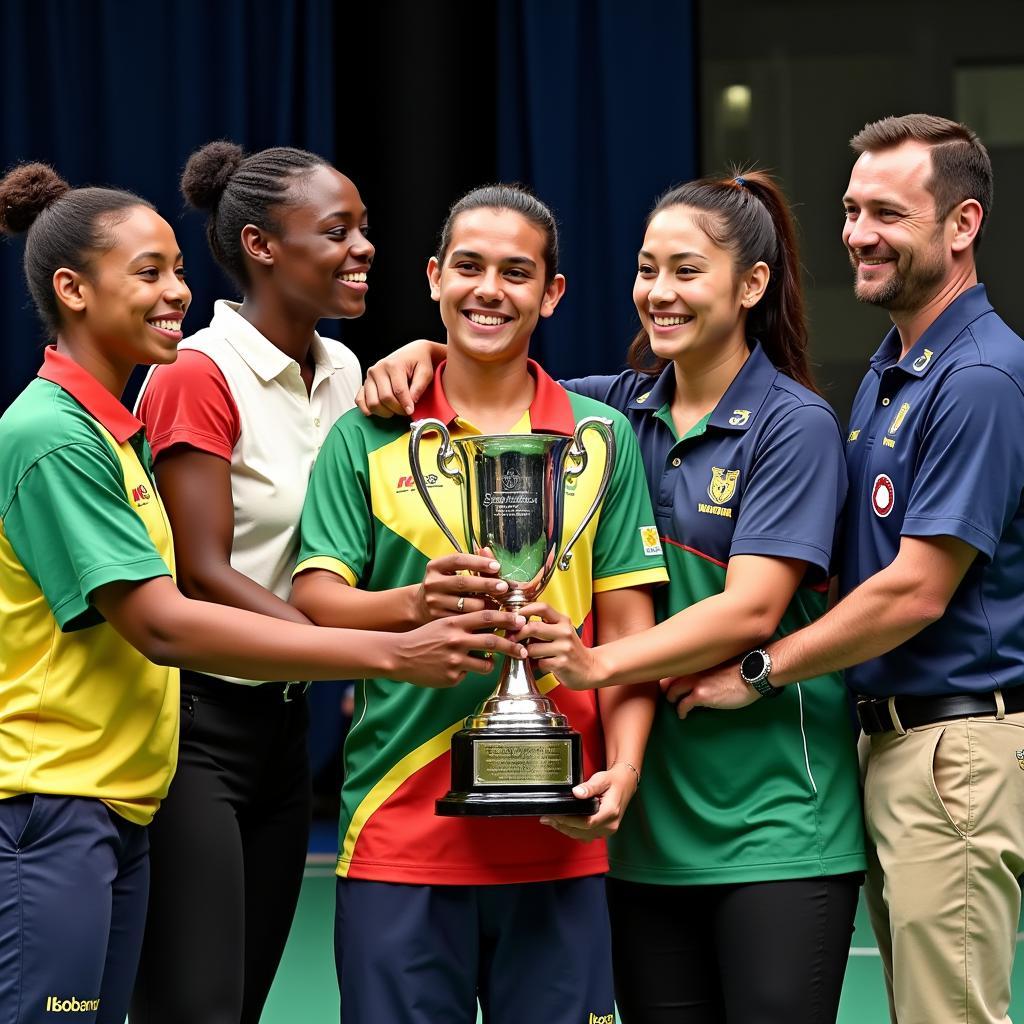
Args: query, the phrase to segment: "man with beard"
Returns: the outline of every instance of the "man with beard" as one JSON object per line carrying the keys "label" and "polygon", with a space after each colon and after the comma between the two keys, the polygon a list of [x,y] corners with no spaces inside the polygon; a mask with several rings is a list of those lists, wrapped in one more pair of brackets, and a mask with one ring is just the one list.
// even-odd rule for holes
{"label": "man with beard", "polygon": [[868,902],[885,969],[892,1019],[899,1024],[1006,1024],[1024,859],[1024,578],[1024,344],[994,312],[976,275],[975,254],[992,202],[992,171],[987,152],[971,128],[938,117],[912,114],[870,123],[850,141],[857,157],[846,194],[844,238],[854,269],[856,297],[889,310],[894,326],[874,356],[854,402],[846,447],[850,477],[845,548],[839,569],[842,600],[817,622],[728,666],[671,683],[683,717],[695,706],[737,708],[788,684],[844,668],[864,731],[861,746],[869,851]]}

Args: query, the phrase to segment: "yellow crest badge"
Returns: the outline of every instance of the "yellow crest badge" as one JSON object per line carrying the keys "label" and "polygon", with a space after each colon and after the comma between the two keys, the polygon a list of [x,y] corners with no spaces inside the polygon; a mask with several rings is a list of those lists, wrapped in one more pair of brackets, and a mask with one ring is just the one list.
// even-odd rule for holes
{"label": "yellow crest badge", "polygon": [[910,403],[903,403],[894,417],[888,429],[888,435],[894,435],[898,431],[910,409]]}
{"label": "yellow crest badge", "polygon": [[712,467],[712,476],[707,492],[712,501],[719,505],[723,505],[732,498],[735,491],[740,470],[728,470],[718,467]]}

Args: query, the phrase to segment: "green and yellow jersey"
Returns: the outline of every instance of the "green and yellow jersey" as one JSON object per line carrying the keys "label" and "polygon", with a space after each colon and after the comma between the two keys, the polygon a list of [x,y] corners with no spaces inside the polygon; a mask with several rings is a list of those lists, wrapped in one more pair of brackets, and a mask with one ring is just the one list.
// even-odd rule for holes
{"label": "green and yellow jersey", "polygon": [[39,375],[0,418],[0,800],[28,792],[98,798],[131,822],[148,824],[167,789],[175,767],[179,702],[177,669],[153,665],[104,621],[89,600],[95,589],[114,581],[138,581],[174,573],[171,530],[153,482],[150,455],[140,422],[80,366],[50,347]]}
{"label": "green and yellow jersey", "polygon": [[[363,680],[357,688],[354,721],[346,743],[338,873],[344,877],[423,884],[482,884],[538,881],[598,874],[608,869],[604,843],[579,844],[532,819],[465,819],[436,817],[433,802],[449,789],[451,737],[493,689],[497,675],[469,675],[454,689],[429,689],[381,678]],[[365,418],[356,411],[343,416],[333,428],[315,464],[301,523],[301,553],[296,573],[317,567],[337,573],[354,586],[377,592],[421,582],[429,559],[451,553],[451,545],[430,515],[411,480],[408,421]],[[667,580],[660,545],[651,542],[654,520],[636,440],[625,418],[599,402],[567,393],[531,362],[537,390],[532,405],[512,431],[571,434],[578,420],[595,414],[612,420],[618,448],[608,492],[575,548],[569,571],[555,573],[542,599],[568,615],[588,643],[592,635],[592,594]],[[595,694],[569,692],[548,674],[538,682],[583,738],[584,778],[604,765],[604,752]],[[594,499],[607,454],[597,435],[587,434],[588,468],[567,495],[563,537],[571,536]],[[444,395],[440,369],[416,409],[416,418],[435,417],[448,424],[454,437],[479,432],[454,412]],[[427,483],[441,514],[464,546],[458,485],[437,473]],[[439,439],[426,437],[420,454],[425,470],[434,464]]]}

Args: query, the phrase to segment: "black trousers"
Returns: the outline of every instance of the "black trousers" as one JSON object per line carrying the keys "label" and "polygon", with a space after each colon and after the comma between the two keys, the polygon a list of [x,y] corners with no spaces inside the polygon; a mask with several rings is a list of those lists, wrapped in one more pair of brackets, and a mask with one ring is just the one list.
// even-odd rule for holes
{"label": "black trousers", "polygon": [[616,999],[623,1024],[835,1024],[862,876],[857,874],[781,881],[705,886],[666,886],[607,880],[612,930]]}
{"label": "black trousers", "polygon": [[167,797],[150,827],[152,876],[149,909],[140,965],[129,1017],[131,1024],[257,1024],[285,945],[298,898],[308,844],[311,795],[307,749],[308,711],[304,696],[285,702],[282,684],[245,687],[189,672],[182,672],[182,719],[178,769]]}

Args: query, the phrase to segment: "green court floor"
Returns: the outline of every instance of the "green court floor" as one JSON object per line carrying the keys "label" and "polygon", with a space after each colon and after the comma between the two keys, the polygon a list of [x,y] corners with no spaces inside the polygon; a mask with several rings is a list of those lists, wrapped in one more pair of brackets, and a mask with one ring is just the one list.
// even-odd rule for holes
{"label": "green court floor", "polygon": [[[298,911],[284,959],[262,1019],[262,1024],[337,1024],[339,1004],[333,962],[334,875],[331,864],[309,864],[307,868]],[[880,963],[867,917],[862,906],[857,913],[856,928],[840,1009],[839,1024],[889,1024]],[[1021,980],[1014,986],[1016,995],[1009,1012],[1017,1019],[1024,1019],[1024,964],[1018,963],[1015,973]]]}

